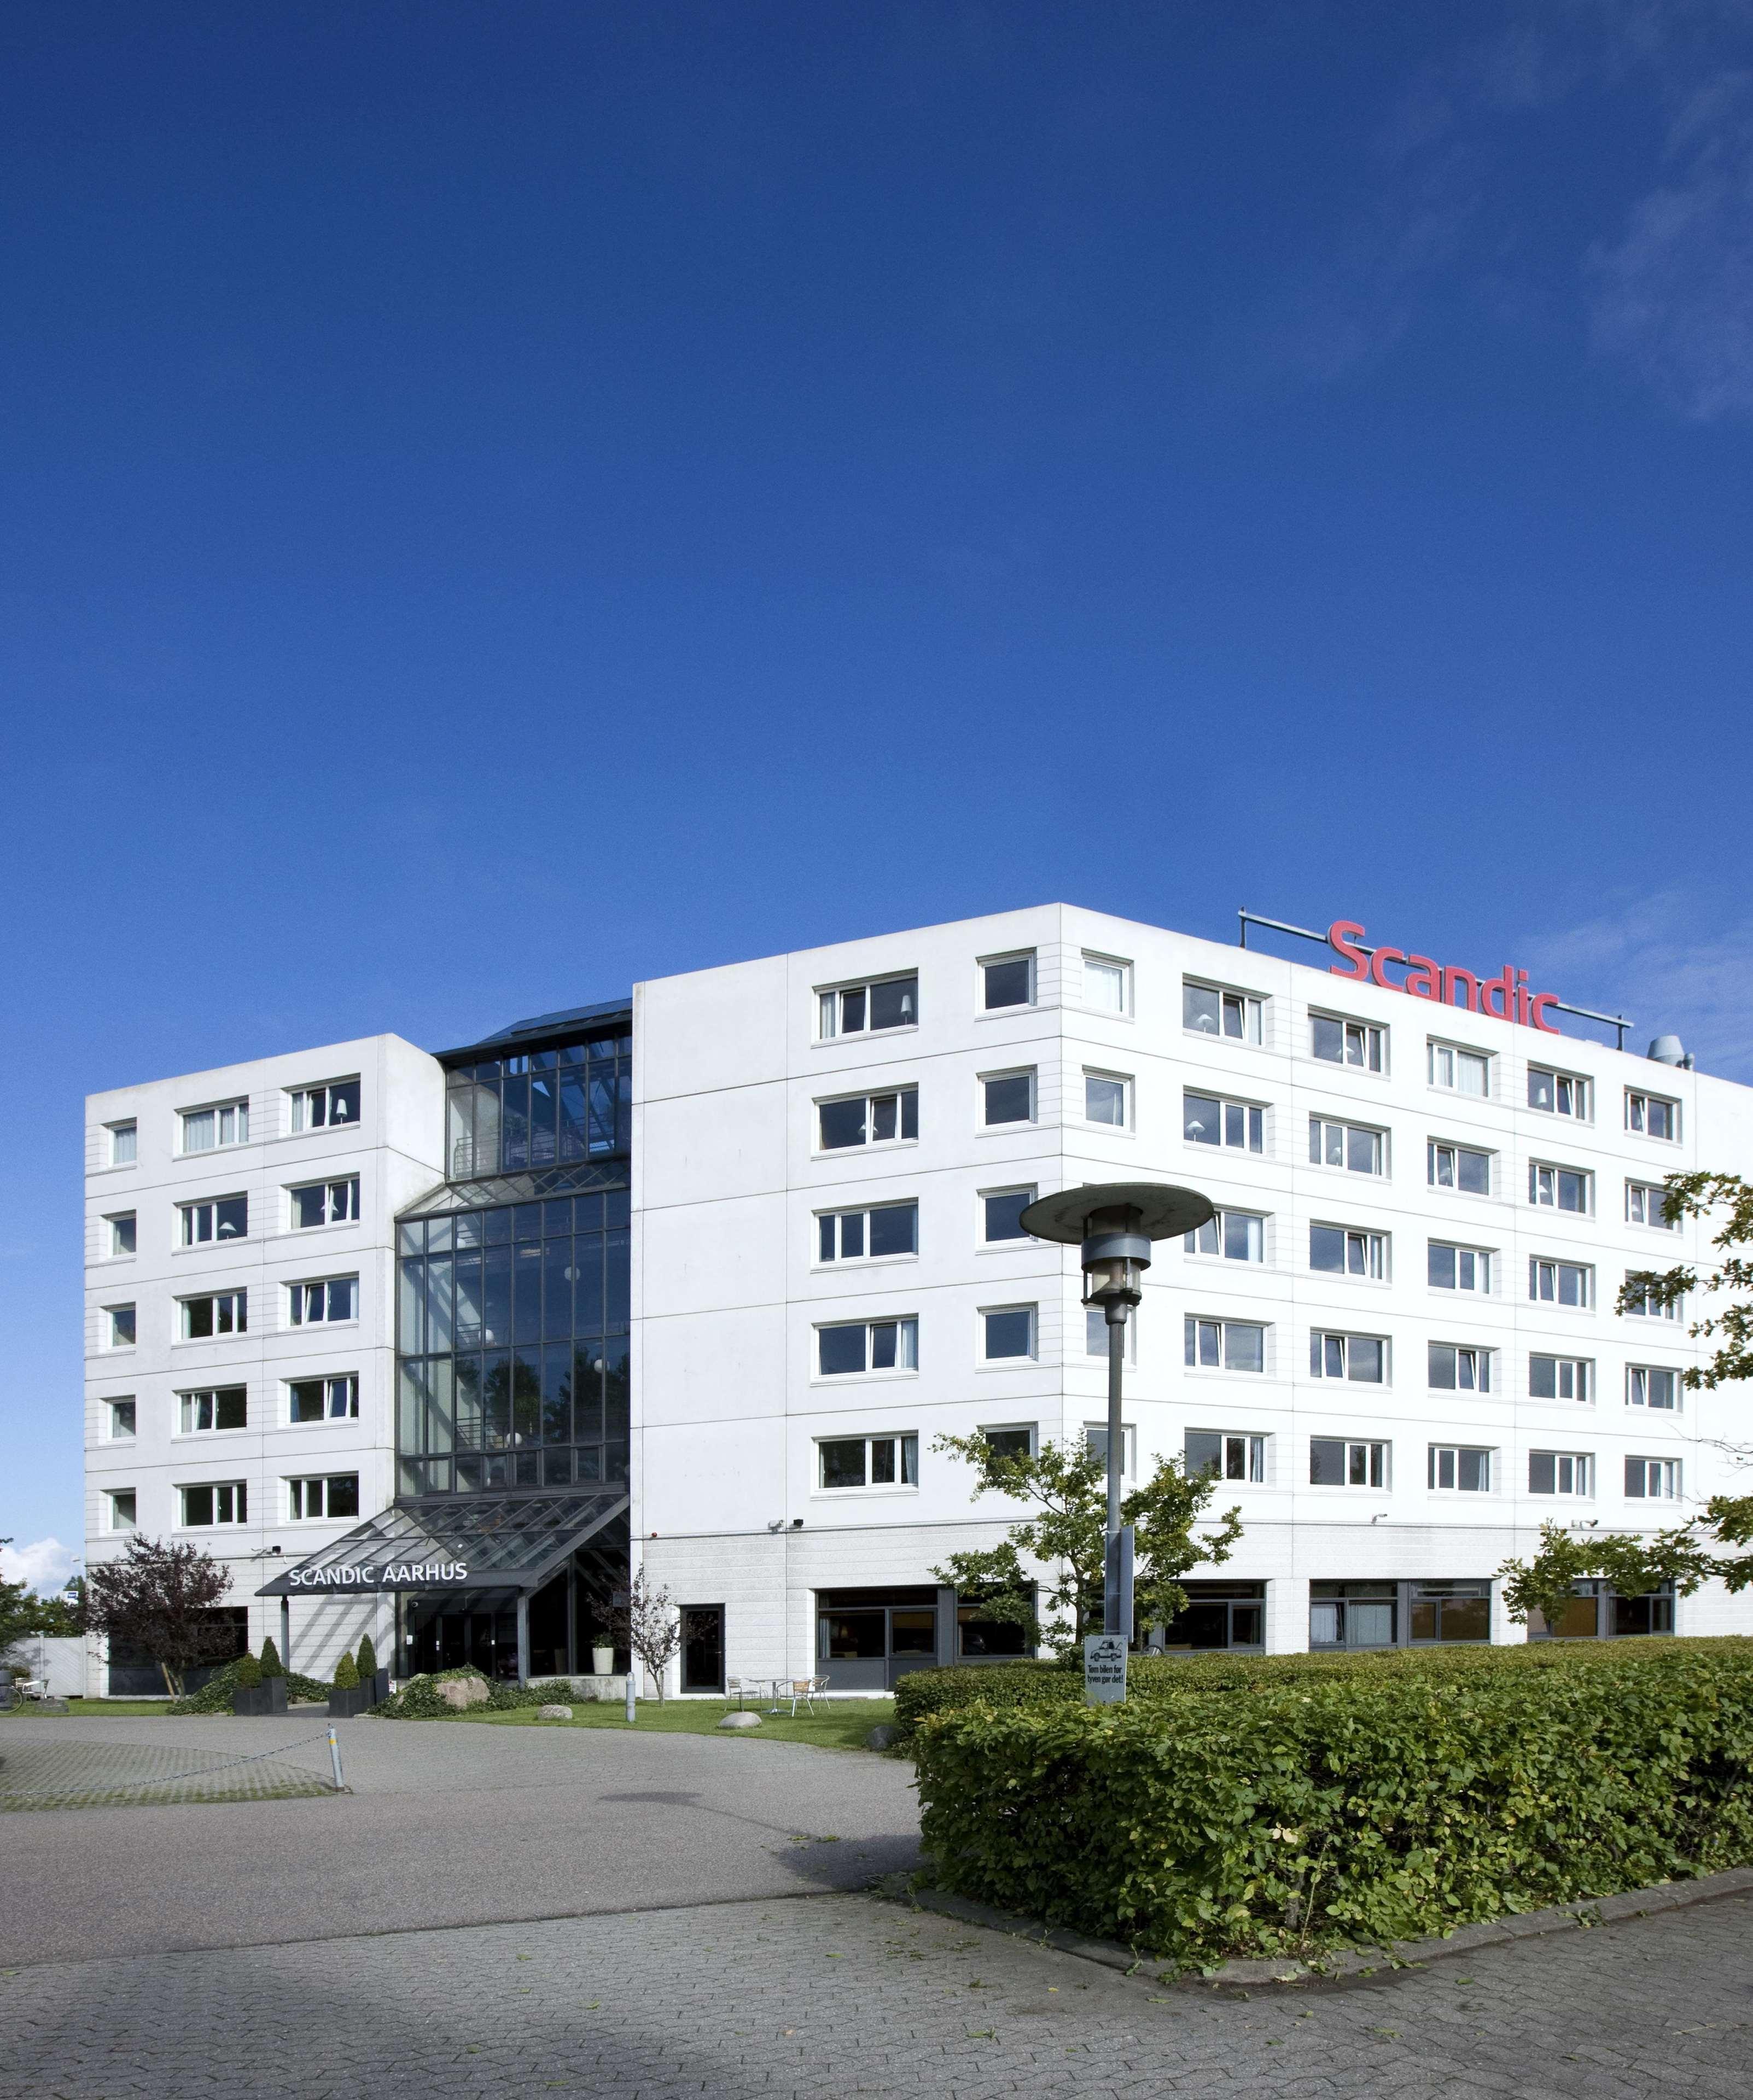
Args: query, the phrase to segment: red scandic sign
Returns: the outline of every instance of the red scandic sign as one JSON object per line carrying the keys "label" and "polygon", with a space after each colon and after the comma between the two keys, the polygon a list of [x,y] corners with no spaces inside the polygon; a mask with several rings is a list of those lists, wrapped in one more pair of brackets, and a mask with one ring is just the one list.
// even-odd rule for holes
{"label": "red scandic sign", "polygon": [[[1376,947],[1372,956],[1358,946],[1366,930],[1362,924],[1341,920],[1332,923],[1327,933],[1327,942],[1346,962],[1331,965],[1331,973],[1345,978],[1371,982],[1384,988],[1554,1034],[1563,1033],[1544,1017],[1546,1009],[1559,1003],[1557,995],[1529,993],[1526,971],[1506,964],[1499,977],[1485,980],[1464,968],[1440,965],[1431,958],[1384,946]],[[1402,965],[1407,974],[1398,983],[1386,973],[1390,965]]]}

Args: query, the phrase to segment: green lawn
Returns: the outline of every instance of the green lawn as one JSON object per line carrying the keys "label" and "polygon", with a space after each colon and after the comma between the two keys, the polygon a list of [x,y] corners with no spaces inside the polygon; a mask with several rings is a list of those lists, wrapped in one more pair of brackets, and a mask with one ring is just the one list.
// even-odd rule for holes
{"label": "green lawn", "polygon": [[[723,1740],[779,1740],[837,1749],[863,1749],[869,1729],[894,1719],[894,1704],[890,1699],[819,1702],[814,1716],[801,1710],[794,1719],[786,1712],[775,1716],[762,1712],[759,1728],[722,1732]],[[533,1707],[497,1712],[472,1710],[445,1718],[484,1725],[554,1728],[598,1727],[629,1732],[620,1702],[574,1703],[572,1722],[540,1721]],[[718,1733],[718,1722],[735,1706],[714,1701],[678,1701],[662,1702],[639,1701],[635,1732]]]}
{"label": "green lawn", "polygon": [[[110,1700],[72,1697],[67,1702],[68,1714],[86,1717],[94,1715],[131,1718],[163,1714],[169,1702],[164,1700],[143,1701]],[[7,1710],[9,1714],[35,1715],[38,1718],[54,1718],[57,1716],[45,1713],[31,1701]]]}

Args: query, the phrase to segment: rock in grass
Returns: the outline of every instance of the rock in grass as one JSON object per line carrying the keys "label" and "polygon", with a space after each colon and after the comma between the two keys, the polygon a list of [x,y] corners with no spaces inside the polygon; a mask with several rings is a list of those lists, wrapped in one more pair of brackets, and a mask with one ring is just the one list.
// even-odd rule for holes
{"label": "rock in grass", "polygon": [[867,1749],[874,1751],[885,1751],[891,1748],[896,1738],[898,1730],[894,1724],[886,1723],[876,1725],[868,1732],[865,1740]]}
{"label": "rock in grass", "polygon": [[546,1704],[537,1709],[537,1719],[569,1721],[573,1718],[573,1709],[570,1705],[559,1704]]}
{"label": "rock in grass", "polygon": [[745,1710],[736,1710],[726,1714],[716,1723],[720,1729],[744,1730],[758,1727],[761,1724],[761,1717],[757,1714]]}

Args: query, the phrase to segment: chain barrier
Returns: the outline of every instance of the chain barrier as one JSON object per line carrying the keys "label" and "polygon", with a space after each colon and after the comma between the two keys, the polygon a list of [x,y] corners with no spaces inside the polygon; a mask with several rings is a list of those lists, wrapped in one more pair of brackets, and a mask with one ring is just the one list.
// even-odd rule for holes
{"label": "chain barrier", "polygon": [[[332,1786],[335,1792],[345,1791],[338,1740],[332,1727],[323,1733],[258,1754],[226,1759],[212,1765],[192,1770],[166,1772],[139,1780],[112,1782],[105,1779],[79,1791],[99,1791],[108,1793],[180,1785],[227,1770],[280,1757],[289,1751],[324,1742],[329,1749],[333,1774]],[[68,1792],[66,1785],[18,1789],[7,1787],[0,1777],[0,1793],[15,1799]],[[117,1745],[120,1747],[156,1747],[145,1745]],[[320,1773],[309,1775],[320,1780]]]}

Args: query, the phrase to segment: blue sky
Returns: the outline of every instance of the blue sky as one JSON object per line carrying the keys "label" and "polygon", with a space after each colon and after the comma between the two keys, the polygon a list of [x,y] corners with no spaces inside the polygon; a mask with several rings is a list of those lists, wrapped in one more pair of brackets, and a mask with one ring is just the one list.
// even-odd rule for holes
{"label": "blue sky", "polygon": [[1056,897],[1226,938],[1239,904],[1318,926],[1340,915],[1450,960],[1517,959],[1572,998],[1683,1033],[1707,1068],[1750,1079],[1747,639],[1753,365],[1753,9],[1746,4],[959,5],[411,4],[26,4],[0,30],[0,627],[11,1035],[35,1105],[14,1124],[0,1264],[9,1458],[0,1529],[29,1542],[79,1535],[80,1101],[87,1090],[388,1028],[432,1048],[665,972]]}

